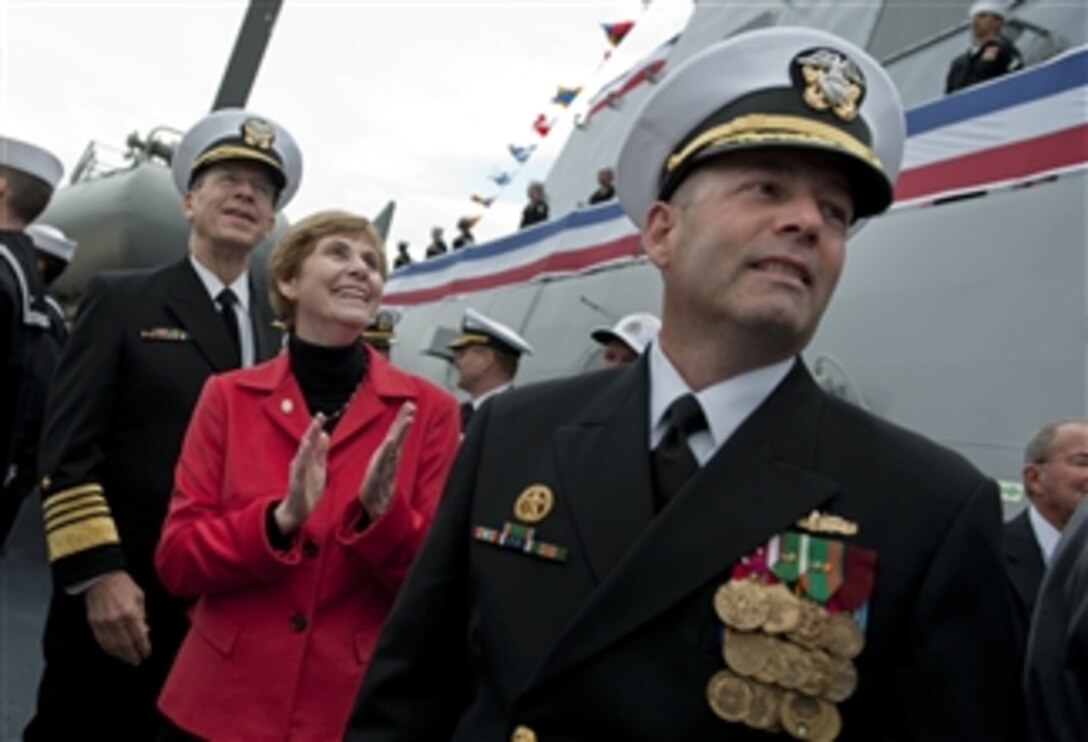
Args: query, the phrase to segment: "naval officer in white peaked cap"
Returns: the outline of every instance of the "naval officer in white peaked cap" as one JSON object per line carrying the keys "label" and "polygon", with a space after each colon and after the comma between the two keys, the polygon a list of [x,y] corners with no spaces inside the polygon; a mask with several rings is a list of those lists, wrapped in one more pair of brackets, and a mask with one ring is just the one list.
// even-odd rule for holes
{"label": "naval officer in white peaked cap", "polygon": [[619,369],[531,385],[502,394],[479,410],[463,442],[435,520],[371,659],[348,739],[381,742],[393,740],[769,740],[1022,740],[1023,720],[1001,549],[1000,505],[996,485],[958,455],[824,393],[801,358],[840,277],[850,229],[890,205],[904,140],[904,110],[888,76],[865,51],[833,35],[809,29],[777,28],[739,35],[715,44],[677,66],[650,92],[620,149],[617,192],[663,282],[662,329],[641,359]]}
{"label": "naval officer in white peaked cap", "polygon": [[187,600],[167,594],[154,568],[153,555],[173,487],[173,475],[186,426],[205,380],[211,375],[268,360],[280,350],[281,334],[274,326],[264,269],[250,266],[255,248],[273,232],[276,215],[299,189],[303,160],[293,137],[273,119],[241,109],[224,109],[202,117],[182,137],[172,159],[173,177],[190,230],[173,264],[148,270],[100,273],[89,282],[58,367],[46,411],[40,467],[48,555],[55,587],[43,642],[45,660],[36,713],[23,735],[27,741],[67,739],[157,739],[167,723],[156,708],[159,691],[187,629]]}
{"label": "naval officer in white peaked cap", "polygon": [[518,369],[520,358],[523,354],[533,354],[532,346],[518,333],[506,325],[488,317],[474,309],[467,307],[462,322],[461,333],[446,345],[453,354],[451,362],[458,375],[458,387],[466,392],[470,399],[461,405],[462,429],[466,429],[469,422],[475,412],[486,400],[511,388]]}

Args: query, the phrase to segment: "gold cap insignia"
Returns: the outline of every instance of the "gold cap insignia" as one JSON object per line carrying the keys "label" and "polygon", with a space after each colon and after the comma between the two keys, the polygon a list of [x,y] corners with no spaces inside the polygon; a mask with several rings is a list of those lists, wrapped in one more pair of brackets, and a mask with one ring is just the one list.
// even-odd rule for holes
{"label": "gold cap insignia", "polygon": [[524,489],[519,495],[514,505],[514,515],[519,521],[529,524],[539,523],[550,513],[554,505],[554,495],[551,489],[543,484],[533,484]]}
{"label": "gold cap insignia", "polygon": [[244,121],[241,128],[243,139],[246,145],[257,149],[266,151],[271,149],[275,136],[275,132],[272,126],[267,122],[261,119],[255,118],[249,118]]}
{"label": "gold cap insignia", "polygon": [[865,94],[865,80],[860,68],[841,53],[830,49],[816,49],[801,54],[793,59],[794,69],[800,71],[793,78],[804,85],[802,97],[807,106],[817,111],[831,110],[841,120],[849,122],[857,118],[860,104]]}
{"label": "gold cap insignia", "polygon": [[814,533],[828,533],[852,536],[857,534],[859,529],[857,524],[842,517],[813,510],[805,517],[797,521],[796,526]]}

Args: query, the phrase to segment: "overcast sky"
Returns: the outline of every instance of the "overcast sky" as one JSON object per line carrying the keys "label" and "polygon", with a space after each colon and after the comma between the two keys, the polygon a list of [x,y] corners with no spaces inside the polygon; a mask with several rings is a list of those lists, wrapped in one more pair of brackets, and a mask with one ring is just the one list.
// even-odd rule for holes
{"label": "overcast sky", "polygon": [[[541,0],[463,1],[285,0],[247,107],[281,121],[298,138],[305,161],[302,188],[286,212],[293,221],[320,208],[341,207],[374,216],[390,198],[398,203],[390,241],[409,239],[414,255],[423,251],[431,224],[445,225],[449,240],[457,217],[483,211],[468,200],[472,192],[490,196],[498,190],[487,176],[515,166],[506,145],[538,143],[540,148],[476,228],[478,240],[497,237],[515,230],[529,179],[544,178],[568,131],[576,106],[564,114],[548,104],[558,85],[586,85],[580,104],[599,86],[681,28],[691,11],[691,0],[657,0],[645,10],[641,0]],[[39,143],[58,153],[68,174],[91,139],[122,149],[127,134],[164,125],[184,130],[210,108],[248,3],[241,0],[167,2],[163,0],[92,1],[0,0],[0,132]],[[636,33],[602,66],[606,43],[600,23],[637,20]],[[562,117],[551,134],[543,140],[532,131],[531,122],[540,113]]]}

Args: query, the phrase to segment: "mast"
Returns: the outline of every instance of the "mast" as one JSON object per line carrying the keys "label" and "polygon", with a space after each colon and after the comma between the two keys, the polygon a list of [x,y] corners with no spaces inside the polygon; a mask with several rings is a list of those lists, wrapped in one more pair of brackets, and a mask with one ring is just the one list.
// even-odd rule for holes
{"label": "mast", "polygon": [[243,108],[246,104],[279,12],[282,5],[282,0],[251,0],[244,19],[213,105],[212,110],[234,107]]}

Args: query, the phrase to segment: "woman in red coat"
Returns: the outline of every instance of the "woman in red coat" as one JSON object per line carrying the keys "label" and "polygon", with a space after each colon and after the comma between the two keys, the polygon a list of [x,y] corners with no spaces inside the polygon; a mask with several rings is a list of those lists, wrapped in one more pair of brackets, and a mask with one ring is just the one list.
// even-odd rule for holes
{"label": "woman in red coat", "polygon": [[260,740],[339,740],[384,618],[430,523],[459,440],[456,400],[429,382],[400,371],[362,344],[360,336],[380,303],[386,267],[381,240],[366,219],[342,212],[321,212],[294,225],[278,243],[268,263],[273,306],[290,331],[286,351],[265,364],[213,377],[206,383],[190,424],[176,471],[174,493],[155,559],[165,586],[179,597],[195,599],[190,629],[160,697],[159,705],[172,726],[163,739]]}

